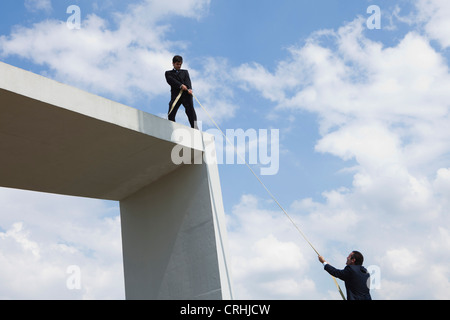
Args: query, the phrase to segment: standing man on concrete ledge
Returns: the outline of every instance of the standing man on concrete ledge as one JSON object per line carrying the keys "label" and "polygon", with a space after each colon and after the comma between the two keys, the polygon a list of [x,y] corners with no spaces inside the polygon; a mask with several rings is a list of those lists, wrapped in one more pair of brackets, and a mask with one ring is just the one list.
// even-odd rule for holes
{"label": "standing man on concrete ledge", "polygon": [[347,258],[346,266],[344,270],[339,270],[327,263],[325,259],[321,256],[318,257],[320,262],[324,265],[324,269],[331,275],[344,281],[347,293],[347,300],[372,300],[371,298],[369,284],[370,286],[370,275],[367,271],[367,269],[362,266],[364,259],[361,253],[357,251],[352,251]]}
{"label": "standing man on concrete ledge", "polygon": [[196,122],[197,118],[193,103],[192,88],[191,80],[188,71],[181,69],[183,62],[183,58],[178,55],[174,56],[172,61],[174,70],[166,71],[165,75],[167,83],[171,86],[171,100],[169,104],[169,110],[168,119],[174,122],[178,110],[182,103],[185,108],[185,112],[192,128],[197,128]]}

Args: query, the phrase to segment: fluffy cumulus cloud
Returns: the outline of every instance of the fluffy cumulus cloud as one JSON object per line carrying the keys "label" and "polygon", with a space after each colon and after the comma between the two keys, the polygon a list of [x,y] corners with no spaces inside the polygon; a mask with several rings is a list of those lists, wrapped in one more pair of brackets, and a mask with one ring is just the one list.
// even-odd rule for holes
{"label": "fluffy cumulus cloud", "polygon": [[0,263],[2,267],[0,278],[2,285],[0,289],[0,298],[7,299],[124,299],[123,270],[121,252],[121,243],[120,222],[116,205],[96,200],[83,199],[7,189],[0,189],[0,201],[2,208],[2,216],[0,234]]}
{"label": "fluffy cumulus cloud", "polygon": [[[449,242],[448,187],[449,174],[450,132],[447,128],[450,121],[450,75],[448,63],[443,53],[431,45],[433,40],[439,40],[443,48],[448,45],[446,41],[449,28],[443,28],[446,22],[440,18],[442,11],[449,9],[446,1],[417,1],[419,21],[424,27],[424,32],[419,28],[406,34],[395,45],[388,47],[370,39],[365,28],[365,20],[358,18],[336,30],[323,30],[312,35],[303,46],[289,48],[290,56],[272,71],[259,64],[251,63],[243,65],[235,71],[245,89],[273,88],[271,92],[261,91],[261,95],[275,104],[278,112],[294,113],[305,110],[318,115],[321,137],[315,148],[317,152],[331,154],[344,160],[353,160],[357,165],[346,170],[353,173],[353,185],[323,193],[323,203],[304,198],[294,202],[291,207],[292,213],[305,229],[315,235],[321,234],[316,243],[322,248],[329,248],[324,254],[337,264],[345,261],[345,256],[339,254],[331,248],[344,248],[351,252],[355,244],[369,256],[368,264],[377,265],[382,271],[382,286],[373,294],[378,298],[448,298],[449,287],[450,261],[443,253],[448,251]],[[433,272],[428,271],[433,260]]]}
{"label": "fluffy cumulus cloud", "polygon": [[[208,10],[211,0],[186,0],[180,1],[150,0],[132,2],[123,13],[112,11],[108,17],[102,17],[94,13],[84,15],[83,6],[80,13],[80,28],[74,28],[77,17],[72,13],[72,17],[65,21],[51,19],[41,21],[29,27],[15,26],[11,34],[0,36],[0,57],[18,56],[49,69],[44,75],[91,92],[133,104],[144,99],[149,102],[145,105],[138,105],[137,108],[165,117],[166,105],[152,106],[151,100],[168,94],[168,87],[164,77],[164,72],[172,67],[171,62],[173,55],[183,51],[188,45],[186,41],[168,40],[173,31],[169,20],[174,17],[181,18],[200,19]],[[190,67],[188,60],[183,67],[189,68],[194,82],[194,89],[201,97],[203,105],[209,105],[211,113],[217,121],[234,117],[237,107],[233,102],[233,93],[229,90],[211,90],[211,88],[226,87],[225,83],[229,84],[233,82],[231,77],[222,71],[220,80],[214,76],[210,67],[215,65],[214,61],[220,58],[206,57],[198,71]],[[47,4],[50,10],[52,3],[43,1],[30,1],[29,7],[37,10]],[[199,120],[207,122],[208,118],[201,108],[197,106]],[[104,13],[113,10],[110,5]],[[220,103],[210,103],[219,99]]]}
{"label": "fluffy cumulus cloud", "polygon": [[443,0],[418,0],[417,7],[420,13],[418,17],[419,21],[423,21],[425,25],[425,29],[428,35],[433,39],[439,41],[442,47],[446,48],[450,47],[450,22],[448,18],[450,13],[450,2]]}
{"label": "fluffy cumulus cloud", "polygon": [[[186,43],[166,40],[168,33],[172,31],[166,18],[177,16],[195,19],[201,17],[208,8],[210,0],[192,0],[174,1],[147,0],[131,3],[124,12],[113,12],[106,18],[93,13],[85,15],[82,7],[80,29],[72,28],[75,20],[63,21],[51,19],[38,22],[30,27],[16,26],[10,35],[0,36],[0,57],[18,56],[29,60],[36,64],[48,67],[50,71],[45,74],[65,83],[71,84],[96,93],[105,94],[116,99],[124,99],[128,102],[133,102],[137,97],[153,98],[160,94],[167,94],[167,85],[163,77],[164,71],[171,68],[170,62],[174,52],[184,48]],[[33,1],[34,8],[44,3]]]}
{"label": "fluffy cumulus cloud", "polygon": [[[301,297],[307,299],[317,297],[315,282],[309,277],[307,261],[310,257],[306,254],[304,248],[297,241],[296,235],[289,223],[278,211],[262,208],[263,200],[251,195],[244,195],[239,203],[233,209],[228,221],[229,237],[229,248],[231,255],[232,276],[234,285],[235,298],[240,299],[297,299]],[[264,204],[270,207],[269,203]]]}

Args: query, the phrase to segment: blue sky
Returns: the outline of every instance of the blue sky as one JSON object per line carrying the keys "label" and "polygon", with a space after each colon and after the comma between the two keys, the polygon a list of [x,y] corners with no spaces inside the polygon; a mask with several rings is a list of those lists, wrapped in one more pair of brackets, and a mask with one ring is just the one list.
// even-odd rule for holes
{"label": "blue sky", "polygon": [[[343,267],[348,252],[358,248],[366,257],[367,264],[381,269],[381,288],[372,291],[375,299],[426,299],[449,298],[450,260],[440,255],[450,249],[449,215],[450,177],[449,90],[450,4],[442,0],[391,1],[385,0],[256,1],[252,0],[142,0],[138,1],[4,0],[0,5],[0,60],[162,117],[167,110],[169,91],[163,72],[171,68],[171,56],[183,54],[198,98],[212,113],[223,129],[278,129],[280,164],[278,174],[262,178],[324,256],[337,267]],[[45,298],[94,299],[123,298],[121,255],[118,207],[115,203],[0,189],[1,298]],[[235,296],[246,299],[339,299],[338,293],[309,248],[244,165],[219,165],[228,227]],[[65,268],[70,265],[79,265],[83,273],[82,290],[69,291],[65,286]],[[69,30],[65,23],[69,16],[66,11],[71,4],[81,8],[81,30]],[[381,10],[381,29],[367,29],[367,7],[377,5]],[[198,114],[206,129],[212,126],[197,105]],[[184,112],[178,112],[177,121],[187,123]],[[58,217],[54,223],[41,223],[54,218]],[[434,273],[429,276],[430,261]]]}

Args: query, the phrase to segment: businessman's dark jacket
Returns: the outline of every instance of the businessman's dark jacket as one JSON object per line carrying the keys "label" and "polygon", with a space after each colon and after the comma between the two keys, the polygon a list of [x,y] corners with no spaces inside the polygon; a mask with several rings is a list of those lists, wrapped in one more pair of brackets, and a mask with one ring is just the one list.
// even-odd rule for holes
{"label": "businessman's dark jacket", "polygon": [[339,270],[335,268],[329,264],[325,264],[325,270],[331,275],[344,281],[347,293],[347,300],[372,300],[371,298],[369,286],[370,282],[370,275],[367,270],[367,269],[360,265],[347,265],[344,270]]}
{"label": "businessman's dark jacket", "polygon": [[[167,71],[166,71],[165,75],[167,83],[170,85],[171,89],[171,100],[174,101],[178,95],[180,91],[183,84],[187,86],[188,89],[192,89],[191,79],[190,78],[188,70],[181,69],[177,72],[174,68],[173,70]],[[183,96],[188,93],[184,92]]]}

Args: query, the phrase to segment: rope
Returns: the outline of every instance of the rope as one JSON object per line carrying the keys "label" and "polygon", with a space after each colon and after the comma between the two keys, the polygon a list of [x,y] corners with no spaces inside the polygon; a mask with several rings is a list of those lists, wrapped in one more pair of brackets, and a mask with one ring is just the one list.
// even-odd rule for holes
{"label": "rope", "polygon": [[[215,126],[221,133],[228,143],[233,147],[235,152],[245,164],[247,167],[259,182],[273,200],[278,206],[304,239],[315,252],[319,257],[320,255],[318,251],[312,244],[287,212],[280,203],[274,195],[268,188],[261,179],[255,172],[248,163],[245,158],[242,157],[233,143],[232,143],[214,120],[207,110],[200,102],[194,94],[192,94],[195,99],[200,106],[205,112],[210,120],[212,121]],[[335,277],[331,275],[339,292],[343,300],[346,300],[344,295]],[[179,95],[181,96],[182,91]]]}
{"label": "rope", "polygon": [[183,93],[183,90],[181,89],[177,97],[172,105],[170,110],[168,114],[169,115],[171,114],[175,107],[181,97]]}

